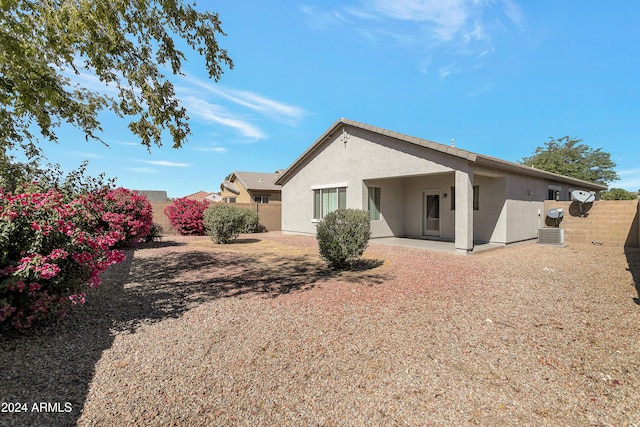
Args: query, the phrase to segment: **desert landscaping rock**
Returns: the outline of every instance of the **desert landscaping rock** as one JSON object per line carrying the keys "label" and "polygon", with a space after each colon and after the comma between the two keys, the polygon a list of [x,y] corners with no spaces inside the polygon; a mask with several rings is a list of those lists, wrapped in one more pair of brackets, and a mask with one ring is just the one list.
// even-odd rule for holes
{"label": "desert landscaping rock", "polygon": [[[625,426],[640,425],[640,360],[639,249],[584,245],[555,247],[525,244],[470,256],[370,244],[363,261],[352,271],[334,272],[318,256],[315,238],[267,233],[243,236],[236,244],[219,246],[202,237],[165,237],[162,241],[127,251],[127,261],[105,272],[102,287],[89,294],[87,304],[56,325],[0,339],[1,402],[60,402],[61,411],[0,413],[0,425],[163,426],[208,425],[412,425],[606,425]],[[73,410],[63,411],[67,402]]]}

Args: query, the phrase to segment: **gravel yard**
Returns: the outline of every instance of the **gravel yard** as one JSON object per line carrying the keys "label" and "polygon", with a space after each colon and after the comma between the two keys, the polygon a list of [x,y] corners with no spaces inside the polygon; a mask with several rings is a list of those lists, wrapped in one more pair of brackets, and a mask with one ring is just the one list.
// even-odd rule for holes
{"label": "gravel yard", "polygon": [[640,250],[575,244],[560,248],[529,243],[464,257],[449,253],[370,244],[357,270],[341,273],[331,272],[319,258],[314,237],[268,234],[243,236],[238,243],[219,247],[206,238],[167,236],[162,241],[128,251],[128,260],[104,273],[103,286],[89,294],[87,303],[58,324],[22,335],[0,337],[1,409],[27,408],[27,413],[0,412],[0,425],[162,426],[239,425],[385,425],[481,425],[640,426]]}

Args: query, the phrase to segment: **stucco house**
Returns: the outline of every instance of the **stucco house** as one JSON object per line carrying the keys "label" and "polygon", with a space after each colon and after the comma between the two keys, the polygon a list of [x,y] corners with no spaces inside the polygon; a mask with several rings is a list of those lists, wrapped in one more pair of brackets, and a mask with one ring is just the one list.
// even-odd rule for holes
{"label": "stucco house", "polygon": [[273,173],[247,172],[234,171],[227,180],[223,181],[220,186],[221,190],[220,195],[224,203],[281,203],[281,186],[275,183],[283,170],[278,170]]}
{"label": "stucco house", "polygon": [[605,186],[551,173],[503,160],[341,118],[319,137],[274,183],[282,186],[282,232],[315,234],[315,226],[328,212],[340,208],[364,209],[370,211],[372,238],[393,236],[400,237],[425,238],[453,241],[457,252],[466,253],[473,250],[474,242],[507,244],[536,238],[538,227],[545,225],[544,199],[569,200],[571,191],[577,189],[599,193]]}
{"label": "stucco house", "polygon": [[218,203],[222,201],[221,197],[218,193],[202,191],[202,190],[195,193],[186,196],[183,198],[199,201],[197,202],[207,201],[210,203]]}

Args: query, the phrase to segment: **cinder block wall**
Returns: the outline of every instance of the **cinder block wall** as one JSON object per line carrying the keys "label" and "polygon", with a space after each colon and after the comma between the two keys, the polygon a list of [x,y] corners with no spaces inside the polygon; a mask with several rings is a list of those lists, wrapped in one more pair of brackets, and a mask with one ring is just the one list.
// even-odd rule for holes
{"label": "cinder block wall", "polygon": [[281,203],[275,202],[269,203],[234,203],[233,205],[241,208],[250,209],[257,212],[259,216],[259,223],[265,227],[269,231],[281,231],[281,219],[282,207]]}
{"label": "cinder block wall", "polygon": [[[640,207],[639,200],[611,201],[596,201],[590,204],[584,204],[581,212],[580,203],[567,201],[561,202],[549,200],[545,202],[545,212],[553,208],[564,208],[564,217],[559,226],[564,229],[565,242],[604,244],[608,246],[640,247]],[[546,226],[554,226],[553,220],[546,218]]]}
{"label": "cinder block wall", "polygon": [[[281,230],[281,203],[269,203],[265,204],[251,203],[234,203],[233,205],[239,208],[251,209],[252,210],[258,212],[260,224],[264,226],[269,231],[277,231]],[[164,213],[164,209],[174,203],[171,201],[165,202],[150,202],[153,210],[153,221],[161,225],[163,229],[163,234],[172,234],[176,231],[172,228],[168,218]]]}
{"label": "cinder block wall", "polygon": [[172,228],[168,218],[164,213],[165,208],[174,203],[171,201],[165,201],[163,202],[150,202],[153,210],[153,221],[161,226],[164,234],[171,234],[175,233],[174,229]]}

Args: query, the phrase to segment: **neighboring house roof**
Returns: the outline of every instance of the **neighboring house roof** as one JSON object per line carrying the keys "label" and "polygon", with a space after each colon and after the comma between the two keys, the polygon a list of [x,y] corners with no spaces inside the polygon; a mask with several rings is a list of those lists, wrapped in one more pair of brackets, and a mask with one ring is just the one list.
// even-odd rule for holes
{"label": "neighboring house roof", "polygon": [[225,189],[235,194],[239,194],[241,192],[240,191],[235,185],[233,182],[226,180],[224,181],[223,181],[221,185],[221,189]]}
{"label": "neighboring house roof", "polygon": [[212,193],[205,197],[205,201],[206,200],[217,203],[222,201],[222,197],[218,194],[216,193]]}
{"label": "neighboring house roof", "polygon": [[284,170],[278,170],[274,173],[246,172],[236,171],[232,174],[229,181],[224,181],[221,185],[230,191],[238,194],[239,191],[233,182],[237,180],[247,191],[281,191],[281,185],[275,183],[283,171]]}
{"label": "neighboring house roof", "polygon": [[133,190],[134,192],[145,196],[149,202],[164,202],[168,200],[167,193],[166,191],[148,190]]}
{"label": "neighboring house roof", "polygon": [[184,198],[193,200],[200,201],[200,202],[205,200],[210,201],[220,201],[218,200],[214,200],[216,195],[218,194],[211,192],[199,191],[197,192],[189,195],[184,197]]}
{"label": "neighboring house roof", "polygon": [[607,186],[589,182],[553,173],[488,156],[475,153],[439,143],[407,135],[347,119],[342,118],[337,121],[326,131],[300,156],[284,172],[279,174],[276,184],[280,185],[284,184],[289,176],[301,167],[320,145],[342,127],[350,126],[393,138],[453,156],[462,158],[477,164],[510,171],[524,175],[536,176],[580,186],[591,189],[606,190]]}

